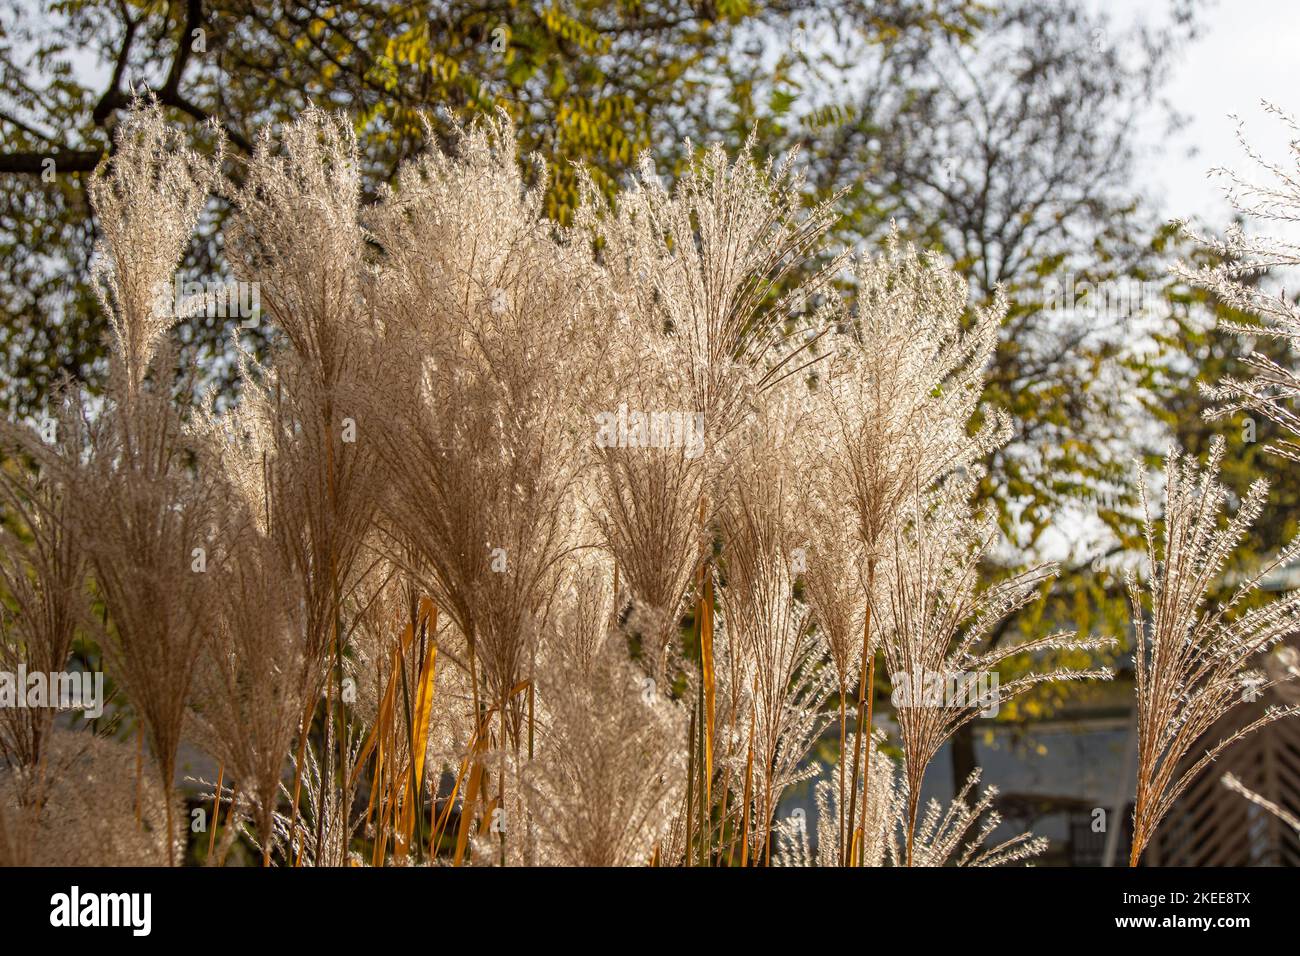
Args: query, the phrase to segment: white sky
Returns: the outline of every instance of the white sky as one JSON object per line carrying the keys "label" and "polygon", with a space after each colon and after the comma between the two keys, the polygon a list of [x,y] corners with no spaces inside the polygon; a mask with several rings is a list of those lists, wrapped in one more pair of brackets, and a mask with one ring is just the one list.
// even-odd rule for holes
{"label": "white sky", "polygon": [[[1228,114],[1240,116],[1249,140],[1269,158],[1283,160],[1288,139],[1278,118],[1263,113],[1259,100],[1267,99],[1291,113],[1300,114],[1300,4],[1293,0],[1217,0],[1200,11],[1201,37],[1184,49],[1164,91],[1172,106],[1189,119],[1185,128],[1164,142],[1160,124],[1148,124],[1149,142],[1138,173],[1139,180],[1167,218],[1203,217],[1210,225],[1222,225],[1230,210],[1217,186],[1206,178],[1207,169],[1224,165],[1245,172],[1247,162],[1236,137],[1236,124]],[[1162,12],[1165,4],[1128,0],[1094,0],[1112,16],[1117,28],[1139,16],[1150,18]]]}

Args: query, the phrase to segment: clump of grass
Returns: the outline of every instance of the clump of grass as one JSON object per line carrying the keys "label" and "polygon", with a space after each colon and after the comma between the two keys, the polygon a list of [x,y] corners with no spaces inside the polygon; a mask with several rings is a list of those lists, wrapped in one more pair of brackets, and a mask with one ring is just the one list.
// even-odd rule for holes
{"label": "clump of grass", "polygon": [[[995,535],[970,507],[980,462],[1004,440],[1008,423],[978,406],[1003,302],[968,317],[966,286],[938,259],[891,240],[883,256],[857,262],[825,248],[834,205],[805,206],[795,167],[705,149],[671,188],[645,162],[640,178],[607,207],[591,189],[569,230],[543,216],[542,185],[519,170],[513,131],[505,118],[461,131],[455,150],[429,149],[367,202],[354,135],[345,120],[311,109],[273,138],[263,134],[236,187],[143,103],[120,132],[121,147],[91,189],[106,232],[99,275],[112,325],[109,391],[102,402],[68,389],[65,444],[46,445],[32,429],[6,428],[4,439],[40,469],[0,481],[18,526],[2,567],[28,621],[3,617],[6,656],[62,666],[77,635],[92,638],[148,735],[169,817],[181,740],[198,745],[219,767],[209,798],[226,816],[202,854],[220,863],[242,837],[268,865],[695,865],[1015,863],[1040,846],[1027,838],[980,850],[992,824],[993,792],[918,816],[921,778],[940,744],[974,712],[900,710],[902,765],[885,756],[873,719],[876,656],[891,672],[994,669],[1028,650],[1096,650],[1101,643],[1058,634],[988,651],[981,643],[992,623],[1020,609],[1052,576],[1043,566],[981,590],[977,570]],[[236,400],[195,399],[166,335],[177,311],[144,291],[170,287],[192,223],[212,191],[225,193],[237,209],[224,245],[238,280],[257,284],[268,343],[261,355],[233,343],[242,383]],[[827,786],[819,787],[818,850],[778,815],[783,794],[819,771],[807,757],[838,708],[841,746]],[[18,728],[3,738],[14,779],[55,768],[36,741],[49,730]],[[54,805],[30,798],[4,811],[0,845]],[[1107,676],[1099,669],[1016,675],[1003,695],[1047,679]],[[84,579],[104,606],[97,620],[82,613]]]}

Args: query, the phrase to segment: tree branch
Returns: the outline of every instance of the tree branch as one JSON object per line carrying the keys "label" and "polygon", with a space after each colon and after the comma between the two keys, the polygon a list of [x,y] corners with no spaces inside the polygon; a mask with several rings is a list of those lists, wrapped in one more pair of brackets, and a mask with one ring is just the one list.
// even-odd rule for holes
{"label": "tree branch", "polygon": [[51,152],[19,152],[0,154],[0,173],[40,175],[44,170],[44,160],[54,159],[56,172],[89,172],[96,168],[103,154],[100,150],[58,150]]}

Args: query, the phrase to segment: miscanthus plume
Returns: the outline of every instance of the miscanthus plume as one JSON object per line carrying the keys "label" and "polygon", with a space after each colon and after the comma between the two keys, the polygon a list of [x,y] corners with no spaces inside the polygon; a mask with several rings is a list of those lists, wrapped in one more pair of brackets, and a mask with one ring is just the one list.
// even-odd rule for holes
{"label": "miscanthus plume", "polygon": [[[1214,577],[1221,575],[1232,549],[1264,511],[1268,485],[1261,478],[1253,484],[1229,521],[1219,518],[1229,497],[1215,475],[1226,449],[1218,439],[1203,470],[1174,454],[1167,464],[1167,505],[1162,538],[1165,553],[1157,565],[1150,515],[1147,528],[1152,600],[1173,590],[1151,614],[1151,628],[1162,618],[1164,650],[1143,660],[1138,691],[1144,720],[1133,863],[1174,799],[1230,742],[1279,718],[1296,714],[1294,682],[1300,675],[1295,648],[1279,643],[1297,628],[1297,596],[1295,591],[1260,605],[1267,574],[1295,563],[1297,543],[1286,543],[1262,571],[1245,577],[1214,613],[1202,608]],[[1199,383],[1203,394],[1214,403],[1204,412],[1207,420],[1218,421],[1242,412],[1261,415],[1278,426],[1282,435],[1264,447],[1290,468],[1300,459],[1300,421],[1295,404],[1300,392],[1295,350],[1300,340],[1300,310],[1288,288],[1300,263],[1300,248],[1285,233],[1300,217],[1300,123],[1279,107],[1265,101],[1263,108],[1292,134],[1284,160],[1273,160],[1251,145],[1240,126],[1238,136],[1252,171],[1214,170],[1239,221],[1221,237],[1184,230],[1212,256],[1212,264],[1199,267],[1177,262],[1172,272],[1243,316],[1243,321],[1223,321],[1219,325],[1251,345],[1238,359],[1248,374]],[[1264,713],[1221,741],[1208,737],[1193,752],[1189,769],[1179,775],[1167,761],[1190,751],[1190,741],[1220,715],[1273,689]],[[1297,827],[1293,817],[1228,774],[1222,784]]]}
{"label": "miscanthus plume", "polygon": [[1268,483],[1258,478],[1230,516],[1225,516],[1231,494],[1217,478],[1226,445],[1216,437],[1204,466],[1187,456],[1173,454],[1166,460],[1163,520],[1152,515],[1144,473],[1138,475],[1146,548],[1145,584],[1130,570],[1127,582],[1135,631],[1135,664],[1138,713],[1138,770],[1131,863],[1136,865],[1159,824],[1182,792],[1230,744],[1278,719],[1300,713],[1300,706],[1269,704],[1260,715],[1217,741],[1206,734],[1228,712],[1249,703],[1279,682],[1294,679],[1294,672],[1271,678],[1257,668],[1259,657],[1300,626],[1300,591],[1259,603],[1259,592],[1269,574],[1300,556],[1300,542],[1292,542],[1261,568],[1237,581],[1225,599],[1211,600],[1234,549],[1263,511]]}
{"label": "miscanthus plume", "polygon": [[[1286,161],[1273,161],[1251,146],[1242,132],[1238,136],[1258,179],[1227,169],[1214,170],[1225,184],[1226,197],[1249,229],[1238,223],[1221,237],[1185,230],[1214,255],[1215,264],[1198,267],[1179,262],[1173,271],[1183,279],[1212,293],[1219,301],[1252,319],[1248,322],[1223,322],[1220,326],[1248,340],[1267,339],[1280,343],[1291,353],[1300,341],[1300,308],[1285,287],[1300,262],[1300,247],[1280,233],[1300,217],[1300,127],[1294,117],[1267,102],[1264,107],[1292,133]],[[1202,392],[1216,404],[1205,412],[1208,419],[1217,420],[1244,410],[1254,412],[1278,423],[1285,436],[1268,446],[1271,451],[1294,462],[1300,459],[1300,421],[1293,403],[1300,394],[1300,376],[1293,361],[1280,360],[1256,349],[1239,357],[1250,377],[1227,377],[1217,382],[1201,383]]]}

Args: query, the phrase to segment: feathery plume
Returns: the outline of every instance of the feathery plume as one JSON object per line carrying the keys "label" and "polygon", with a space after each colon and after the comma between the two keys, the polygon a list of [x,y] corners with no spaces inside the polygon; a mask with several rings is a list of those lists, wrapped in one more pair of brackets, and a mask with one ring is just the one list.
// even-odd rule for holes
{"label": "feathery plume", "polygon": [[1165,467],[1165,513],[1158,532],[1150,512],[1145,474],[1138,468],[1138,489],[1142,507],[1148,579],[1144,589],[1130,570],[1127,583],[1135,634],[1135,663],[1138,716],[1138,771],[1131,864],[1136,866],[1158,825],[1182,792],[1228,745],[1273,721],[1300,712],[1300,705],[1270,705],[1261,716],[1206,749],[1205,754],[1181,770],[1182,761],[1223,715],[1289,675],[1270,680],[1254,668],[1254,660],[1300,626],[1300,592],[1292,592],[1256,607],[1247,607],[1269,573],[1290,563],[1300,552],[1300,541],[1293,541],[1261,568],[1238,583],[1228,600],[1210,606],[1207,599],[1235,549],[1263,511],[1268,483],[1258,478],[1231,517],[1221,521],[1230,493],[1217,477],[1226,447],[1221,437],[1214,438],[1204,467],[1189,456],[1170,454]]}
{"label": "feathery plume", "polygon": [[[539,699],[544,713],[538,728],[538,752],[525,777],[528,805],[537,828],[541,862],[577,866],[640,866],[649,863],[655,847],[666,840],[673,809],[681,799],[686,767],[687,717],[684,709],[655,686],[629,658],[619,635],[609,629],[609,597],[602,600],[580,588],[569,600],[567,633],[555,641],[539,673]],[[594,599],[601,612],[589,618],[587,605]]]}
{"label": "feathery plume", "polygon": [[[1198,268],[1180,261],[1173,266],[1173,274],[1214,294],[1223,304],[1259,319],[1258,323],[1220,322],[1220,327],[1246,338],[1265,337],[1293,346],[1300,342],[1300,306],[1289,297],[1285,288],[1275,290],[1264,280],[1269,272],[1300,266],[1300,247],[1290,240],[1266,234],[1247,235],[1240,225],[1233,225],[1221,239],[1184,228],[1184,232],[1223,261]],[[1256,350],[1240,358],[1252,376],[1246,379],[1226,377],[1216,383],[1200,383],[1201,393],[1218,404],[1204,413],[1207,420],[1217,420],[1244,410],[1255,412],[1278,424],[1290,436],[1265,447],[1283,458],[1300,462],[1300,419],[1292,405],[1300,393],[1300,372]],[[1293,135],[1288,147],[1289,166],[1268,160],[1247,141],[1239,122],[1238,139],[1251,162],[1266,176],[1262,182],[1252,182],[1223,167],[1212,171],[1226,182],[1225,193],[1230,204],[1241,216],[1269,224],[1289,225],[1300,218],[1300,126],[1294,116],[1265,101],[1265,111],[1278,118]]]}
{"label": "feathery plume", "polygon": [[[0,669],[11,674],[20,672],[52,674],[65,668],[77,629],[82,626],[89,611],[86,588],[87,560],[72,531],[68,513],[74,506],[64,487],[47,473],[43,475],[31,460],[39,436],[24,426],[0,421],[0,592],[6,600],[0,603]],[[47,708],[7,707],[0,709],[0,754],[11,767],[34,767],[41,763],[43,743],[51,731],[55,712]],[[61,458],[76,460],[82,455],[85,430],[76,416],[78,404],[70,398],[59,404],[58,417],[49,419]]]}
{"label": "feathery plume", "polygon": [[[984,845],[1003,820],[992,808],[998,792],[996,787],[987,787],[973,803],[968,803],[970,793],[978,784],[982,771],[977,767],[946,810],[935,800],[930,801],[906,852],[895,843],[891,844],[890,853],[894,866],[905,860],[909,866],[939,867],[950,865],[961,867],[990,867],[1011,865],[1040,855],[1047,849],[1048,840],[1028,833],[1017,834],[993,846]],[[978,829],[970,833],[978,823]]]}
{"label": "feathery plume", "polygon": [[179,840],[168,841],[169,827],[164,795],[156,791],[140,791],[136,783],[134,748],[116,740],[84,732],[55,729],[48,737],[40,766],[13,769],[0,776],[0,865],[45,866],[164,866],[180,852]]}

